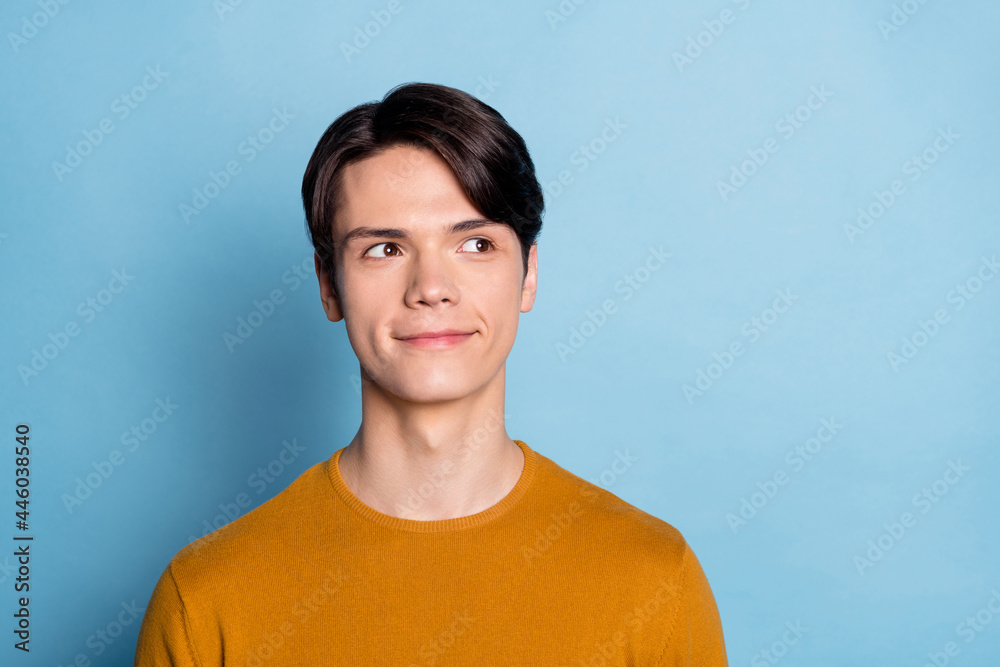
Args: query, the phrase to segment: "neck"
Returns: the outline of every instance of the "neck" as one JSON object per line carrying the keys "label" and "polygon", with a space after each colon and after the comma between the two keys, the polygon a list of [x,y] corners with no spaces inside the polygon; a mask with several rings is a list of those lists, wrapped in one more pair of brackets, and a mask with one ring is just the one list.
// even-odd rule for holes
{"label": "neck", "polygon": [[416,520],[444,520],[477,514],[500,502],[515,486],[523,472],[524,458],[520,447],[510,439],[505,429],[503,381],[485,386],[482,391],[455,400],[432,403],[406,402],[387,394],[370,382],[364,382],[362,388],[362,423],[356,435],[340,455],[339,470],[344,482],[356,497],[371,508],[394,517]]}

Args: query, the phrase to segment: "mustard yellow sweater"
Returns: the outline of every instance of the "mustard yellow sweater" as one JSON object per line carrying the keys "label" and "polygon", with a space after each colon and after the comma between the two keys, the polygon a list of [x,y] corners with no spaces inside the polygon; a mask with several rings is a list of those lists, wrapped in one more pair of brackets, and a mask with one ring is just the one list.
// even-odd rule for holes
{"label": "mustard yellow sweater", "polygon": [[519,482],[501,502],[478,514],[447,520],[421,521],[392,517],[366,506],[351,492],[338,472],[339,451],[308,469],[286,489],[256,509],[183,548],[170,561],[154,589],[141,626],[135,666],[243,666],[379,665],[408,667],[430,665],[698,666],[715,667],[728,665],[718,610],[706,576],[688,544],[674,527],[569,472],[517,440],[526,460]]}

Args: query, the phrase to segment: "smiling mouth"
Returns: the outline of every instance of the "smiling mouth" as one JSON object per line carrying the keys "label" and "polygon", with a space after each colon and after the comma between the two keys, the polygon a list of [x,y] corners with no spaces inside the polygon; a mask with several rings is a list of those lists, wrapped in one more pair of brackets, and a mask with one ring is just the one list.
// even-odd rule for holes
{"label": "smiling mouth", "polygon": [[457,346],[471,338],[476,332],[457,334],[453,333],[449,334],[427,336],[423,335],[417,337],[398,339],[410,346],[422,349],[444,349]]}

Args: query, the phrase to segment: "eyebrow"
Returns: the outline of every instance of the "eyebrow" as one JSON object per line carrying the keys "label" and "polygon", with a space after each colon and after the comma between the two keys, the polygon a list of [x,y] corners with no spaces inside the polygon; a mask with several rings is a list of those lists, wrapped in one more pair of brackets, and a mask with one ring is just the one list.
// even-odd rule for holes
{"label": "eyebrow", "polygon": [[[409,234],[404,230],[393,228],[384,228],[361,226],[351,230],[344,235],[340,242],[341,246],[346,246],[356,239],[371,238],[381,238],[410,239]],[[501,225],[506,223],[480,218],[455,223],[445,229],[448,235],[458,234],[490,225]]]}

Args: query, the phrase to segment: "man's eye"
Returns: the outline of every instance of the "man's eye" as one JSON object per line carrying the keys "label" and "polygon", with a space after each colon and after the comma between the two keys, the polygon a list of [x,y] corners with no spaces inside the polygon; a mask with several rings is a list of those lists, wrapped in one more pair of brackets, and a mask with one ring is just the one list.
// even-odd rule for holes
{"label": "man's eye", "polygon": [[[491,250],[494,248],[493,242],[487,239],[480,237],[476,237],[478,238],[469,239],[463,246],[464,249],[469,243],[477,243],[479,242],[484,243],[487,249],[484,252]],[[476,250],[477,246],[473,246],[474,250],[469,251],[474,253],[481,254],[480,251]]]}
{"label": "man's eye", "polygon": [[[474,254],[484,254],[496,248],[495,244],[488,239],[481,237],[476,237],[465,242],[462,247],[464,252],[470,252]],[[391,242],[384,242],[370,247],[364,254],[364,256],[374,258],[399,256],[399,251],[398,246]],[[386,254],[384,248],[380,253],[378,249],[383,246],[394,249],[391,253]]]}
{"label": "man's eye", "polygon": [[371,247],[365,253],[365,257],[376,257],[380,256],[384,257],[389,256],[395,256],[396,253],[398,253],[398,247],[393,254],[387,255],[384,254],[384,250],[381,254],[371,255],[370,253],[377,248],[381,246],[390,246],[396,248],[396,244],[389,242],[384,242]]}

